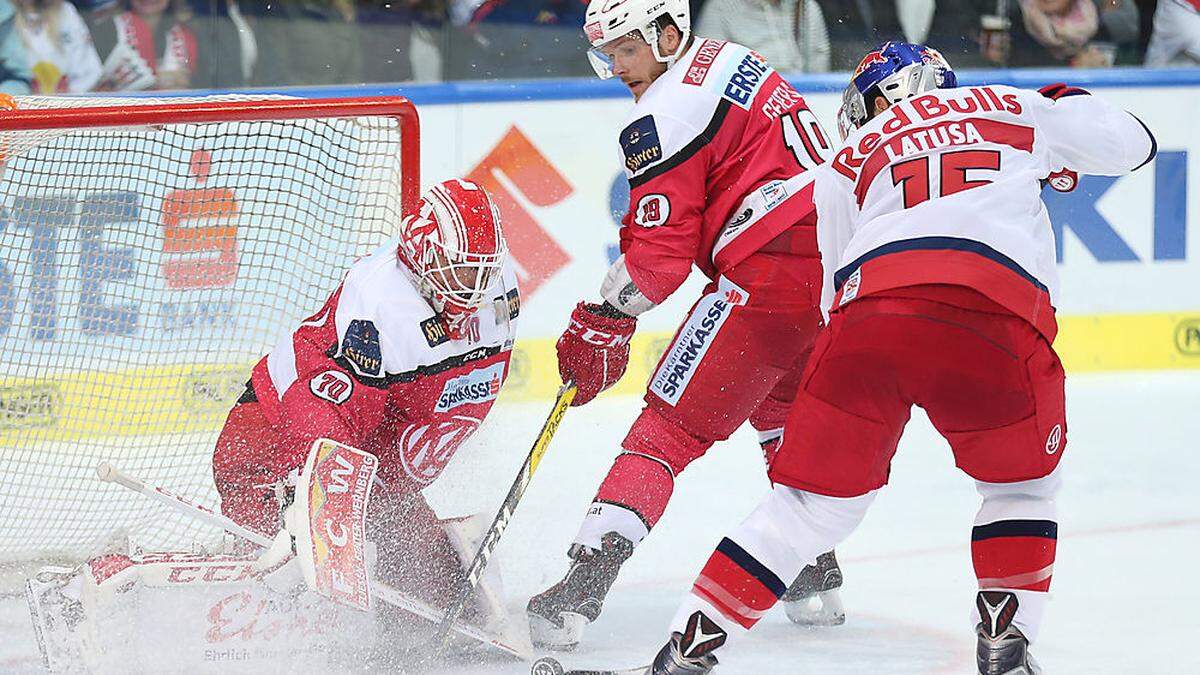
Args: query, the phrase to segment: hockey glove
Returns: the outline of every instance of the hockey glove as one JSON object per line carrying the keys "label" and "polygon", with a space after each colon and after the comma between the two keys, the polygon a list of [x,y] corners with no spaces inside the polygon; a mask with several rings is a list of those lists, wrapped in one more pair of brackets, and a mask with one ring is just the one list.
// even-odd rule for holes
{"label": "hockey glove", "polygon": [[571,405],[578,406],[588,402],[617,382],[626,370],[630,353],[630,340],[636,328],[636,319],[623,314],[609,306],[580,302],[571,314],[568,328],[559,339],[556,346],[560,374],[564,381],[573,380],[578,391]]}

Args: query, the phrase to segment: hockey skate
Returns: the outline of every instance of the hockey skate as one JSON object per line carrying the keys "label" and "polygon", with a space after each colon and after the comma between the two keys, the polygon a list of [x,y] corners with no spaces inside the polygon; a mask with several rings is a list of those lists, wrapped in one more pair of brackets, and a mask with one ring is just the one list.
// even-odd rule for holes
{"label": "hockey skate", "polygon": [[845,612],[840,596],[839,590],[843,583],[843,576],[833,550],[818,556],[815,565],[806,566],[781,597],[786,614],[794,624],[809,626],[830,626],[845,624]]}
{"label": "hockey skate", "polygon": [[568,554],[573,561],[564,579],[544,592],[532,598],[527,605],[531,639],[535,646],[553,650],[569,651],[577,647],[585,627],[599,616],[604,599],[616,578],[620,567],[632,554],[633,545],[630,540],[614,532],[608,532],[602,539],[600,551],[576,544],[572,546]]}
{"label": "hockey skate", "polygon": [[997,591],[980,591],[977,597],[977,603],[982,621],[977,627],[977,666],[980,675],[1039,675],[1043,672],[1028,652],[1029,641],[1011,621],[1016,614],[1017,600],[1013,593]]}
{"label": "hockey skate", "polygon": [[727,634],[701,611],[696,611],[689,618],[683,633],[673,633],[669,641],[657,654],[645,675],[704,675],[710,673],[718,665],[718,660],[712,652],[726,642]]}

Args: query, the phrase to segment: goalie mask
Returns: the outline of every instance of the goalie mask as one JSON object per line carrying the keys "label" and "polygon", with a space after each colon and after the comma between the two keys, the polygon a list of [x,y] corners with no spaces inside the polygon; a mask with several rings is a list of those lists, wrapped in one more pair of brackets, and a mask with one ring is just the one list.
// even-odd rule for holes
{"label": "goalie mask", "polygon": [[[613,62],[601,49],[605,45],[631,33],[637,33],[651,48],[656,60],[670,67],[686,50],[690,35],[690,14],[688,0],[591,0],[586,10],[584,32],[591,46],[588,52],[588,58],[597,75],[602,79],[613,78]],[[668,16],[681,33],[680,44],[674,53],[662,54],[659,47],[660,27],[658,20]]]}
{"label": "goalie mask", "polygon": [[415,277],[418,290],[440,317],[452,334],[457,334],[464,321],[483,305],[501,273],[507,252],[498,209],[486,191],[470,181],[455,179],[437,184],[425,192],[417,205],[417,213],[403,218],[397,256]]}
{"label": "goalie mask", "polygon": [[948,62],[937,50],[927,46],[901,42],[886,42],[861,60],[843,94],[842,105],[838,113],[839,134],[843,140],[855,129],[859,128],[874,116],[874,100],[880,96],[890,105],[935,89],[957,87],[956,77]]}

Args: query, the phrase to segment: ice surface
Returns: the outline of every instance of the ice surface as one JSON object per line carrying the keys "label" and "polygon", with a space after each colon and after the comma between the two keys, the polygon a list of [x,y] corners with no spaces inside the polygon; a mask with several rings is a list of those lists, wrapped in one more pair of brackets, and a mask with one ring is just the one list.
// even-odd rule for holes
{"label": "ice surface", "polygon": [[[1193,608],[1200,604],[1195,571],[1200,550],[1200,451],[1200,372],[1074,376],[1068,384],[1069,430],[1053,596],[1035,653],[1050,675],[1077,673],[1200,673],[1200,652],[1189,642],[1200,625]],[[892,479],[859,530],[838,550],[846,577],[846,626],[803,630],[790,625],[780,609],[769,614],[717,673],[973,673],[973,629],[967,624],[975,584],[969,557],[970,526],[979,501],[971,481],[954,468],[948,449],[919,411],[909,425],[893,468]],[[569,667],[621,667],[646,662],[665,639],[666,625],[690,582],[719,538],[751,510],[767,488],[754,435],[745,428],[687,470],[664,519],[624,569],[600,619],[590,629],[579,651],[559,657]],[[565,550],[639,403],[635,398],[601,400],[570,412],[498,551],[513,611],[519,612],[526,598],[557,580],[565,569]],[[0,598],[0,672],[32,671],[35,650],[23,601]],[[542,403],[504,406],[500,421],[481,433],[480,443],[523,455],[549,406]],[[528,673],[528,664],[508,663],[440,671],[476,675]],[[512,470],[490,472],[506,489]]]}

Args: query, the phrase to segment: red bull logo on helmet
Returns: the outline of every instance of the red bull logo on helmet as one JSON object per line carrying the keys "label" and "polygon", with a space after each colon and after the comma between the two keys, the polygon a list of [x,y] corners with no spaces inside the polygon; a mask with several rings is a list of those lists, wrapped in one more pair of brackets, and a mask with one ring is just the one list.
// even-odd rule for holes
{"label": "red bull logo on helmet", "polygon": [[865,55],[855,70],[852,76],[852,80],[856,78],[872,65],[886,63],[887,59],[883,55],[881,50],[876,50]]}

